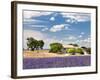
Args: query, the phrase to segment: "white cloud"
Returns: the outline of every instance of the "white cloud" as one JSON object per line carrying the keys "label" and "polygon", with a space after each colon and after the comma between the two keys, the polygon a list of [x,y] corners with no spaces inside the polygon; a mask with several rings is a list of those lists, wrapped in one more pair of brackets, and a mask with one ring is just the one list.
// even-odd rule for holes
{"label": "white cloud", "polygon": [[75,37],[77,36],[69,35],[65,37],[64,40],[67,41],[74,41],[78,38]]}
{"label": "white cloud", "polygon": [[41,35],[43,34],[39,31],[33,30],[24,30],[24,38],[31,37],[33,37],[37,39],[40,39],[44,37],[44,35]]}
{"label": "white cloud", "polygon": [[65,26],[65,30],[73,30],[68,27],[70,26]]}
{"label": "white cloud", "polygon": [[78,15],[72,18],[74,19],[78,22],[82,22],[89,21],[89,16],[84,16]]}
{"label": "white cloud", "polygon": [[60,43],[63,43],[63,40],[60,40]]}
{"label": "white cloud", "polygon": [[78,37],[78,38],[82,38],[85,33],[83,32],[81,32],[79,36]]}
{"label": "white cloud", "polygon": [[61,24],[59,25],[55,25],[52,27],[50,29],[51,32],[55,32],[63,30],[70,30],[69,27],[71,25],[67,24]]}
{"label": "white cloud", "polygon": [[45,25],[38,25],[38,23],[44,23],[44,24],[49,22],[41,20],[30,19],[26,19],[25,17],[23,24],[28,26],[29,27],[37,28],[46,27]]}
{"label": "white cloud", "polygon": [[79,42],[83,42],[81,43],[86,42],[91,42],[91,38],[84,38],[86,39],[78,40],[76,41]]}
{"label": "white cloud", "polygon": [[50,20],[53,21],[55,20],[55,17],[51,17]]}
{"label": "white cloud", "polygon": [[70,40],[75,40],[77,38],[74,36],[70,36],[66,38]]}
{"label": "white cloud", "polygon": [[69,30],[69,27],[67,26],[66,25],[65,30]]}
{"label": "white cloud", "polygon": [[30,19],[24,18],[24,24],[31,24],[44,23],[48,23],[48,21],[39,20],[28,18]]}
{"label": "white cloud", "polygon": [[38,31],[32,30],[24,30],[24,36],[23,34],[24,40],[23,38],[24,41],[23,42],[24,48],[27,48],[26,41],[27,43],[27,38],[30,37],[32,37],[38,40],[44,39],[46,36],[46,34],[44,34]]}
{"label": "white cloud", "polygon": [[61,31],[64,27],[66,25],[63,24],[59,24],[61,25],[55,25],[52,27],[51,27],[50,31],[52,32]]}
{"label": "white cloud", "polygon": [[46,26],[44,25],[28,25],[28,27],[33,28],[46,28]]}
{"label": "white cloud", "polygon": [[40,22],[47,22],[45,21],[33,19],[28,18],[30,19],[26,18],[24,18],[24,22],[30,22],[31,24],[31,22],[35,23]]}
{"label": "white cloud", "polygon": [[47,31],[48,30],[47,26],[46,28],[43,28],[42,31]]}
{"label": "white cloud", "polygon": [[82,46],[89,47],[91,46],[91,39],[89,37],[81,40],[78,40],[75,42]]}
{"label": "white cloud", "polygon": [[86,42],[90,42],[91,40],[91,38],[86,38],[88,39],[85,39],[82,41]]}
{"label": "white cloud", "polygon": [[82,35],[79,35],[78,38],[82,38]]}
{"label": "white cloud", "polygon": [[81,35],[84,35],[86,33],[82,32],[81,31]]}
{"label": "white cloud", "polygon": [[79,43],[80,41],[81,40],[76,40],[76,43]]}
{"label": "white cloud", "polygon": [[67,21],[65,22],[71,22],[71,23],[75,22],[75,23],[79,22],[83,22],[91,20],[90,19],[90,14],[78,13],[60,13],[62,14],[64,18],[70,18],[65,20]]}
{"label": "white cloud", "polygon": [[71,20],[69,19],[67,19],[66,22],[71,22]]}
{"label": "white cloud", "polygon": [[24,11],[23,16],[24,14],[24,18],[28,18],[35,17],[43,15],[49,15],[53,12],[46,12],[34,11]]}
{"label": "white cloud", "polygon": [[71,19],[66,19],[66,22],[71,23],[76,23],[77,25],[77,21],[75,19],[69,18]]}

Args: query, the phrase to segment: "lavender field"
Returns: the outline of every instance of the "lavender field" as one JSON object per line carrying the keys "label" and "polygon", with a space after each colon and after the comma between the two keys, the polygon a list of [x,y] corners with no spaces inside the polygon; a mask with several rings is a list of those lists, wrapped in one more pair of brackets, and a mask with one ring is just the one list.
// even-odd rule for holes
{"label": "lavender field", "polygon": [[85,66],[90,66],[91,64],[91,59],[90,58],[92,57],[88,56],[71,56],[67,57],[60,57],[46,58],[24,58],[23,61],[23,69],[32,69],[47,68],[55,68],[66,67],[70,67]]}

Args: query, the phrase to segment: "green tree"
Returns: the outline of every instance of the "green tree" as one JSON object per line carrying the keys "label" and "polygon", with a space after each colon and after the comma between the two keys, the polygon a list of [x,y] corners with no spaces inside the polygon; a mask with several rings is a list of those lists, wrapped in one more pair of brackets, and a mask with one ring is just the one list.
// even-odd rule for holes
{"label": "green tree", "polygon": [[36,39],[34,42],[35,44],[34,45],[34,49],[37,50],[39,49],[39,43]]}
{"label": "green tree", "polygon": [[44,41],[43,40],[39,40],[38,42],[40,50],[41,49],[43,49],[44,43]]}
{"label": "green tree", "polygon": [[91,54],[91,48],[87,48],[88,55],[89,54]]}
{"label": "green tree", "polygon": [[27,43],[28,49],[35,50],[43,49],[44,43],[44,41],[43,40],[39,40],[39,41],[31,37],[27,38]]}
{"label": "green tree", "polygon": [[72,53],[70,54],[75,55],[75,48],[70,48],[65,51],[68,53]]}
{"label": "green tree", "polygon": [[77,48],[76,51],[76,53],[84,54],[83,50],[81,48]]}
{"label": "green tree", "polygon": [[80,47],[83,49],[88,49],[84,46]]}
{"label": "green tree", "polygon": [[78,44],[73,44],[73,46],[78,47]]}
{"label": "green tree", "polygon": [[27,38],[27,43],[28,49],[34,50],[34,47],[33,47],[35,43],[34,42],[34,38],[30,37],[31,38]]}
{"label": "green tree", "polygon": [[50,52],[57,53],[61,52],[63,48],[62,44],[60,43],[51,43],[50,46]]}
{"label": "green tree", "polygon": [[91,48],[83,47],[80,48],[84,49],[88,54],[91,54]]}

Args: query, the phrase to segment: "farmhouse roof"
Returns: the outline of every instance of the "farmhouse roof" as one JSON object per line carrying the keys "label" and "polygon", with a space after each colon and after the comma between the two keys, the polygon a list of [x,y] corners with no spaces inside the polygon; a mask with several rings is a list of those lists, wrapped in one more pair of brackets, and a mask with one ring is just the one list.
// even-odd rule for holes
{"label": "farmhouse roof", "polygon": [[75,46],[69,44],[67,45],[63,45],[64,48],[75,48]]}

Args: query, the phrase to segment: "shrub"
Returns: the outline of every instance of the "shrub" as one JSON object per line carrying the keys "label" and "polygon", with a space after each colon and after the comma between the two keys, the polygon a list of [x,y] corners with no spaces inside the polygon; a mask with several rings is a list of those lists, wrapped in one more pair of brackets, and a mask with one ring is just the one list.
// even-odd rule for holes
{"label": "shrub", "polygon": [[77,48],[76,51],[76,53],[84,54],[82,49],[81,48]]}
{"label": "shrub", "polygon": [[75,55],[75,48],[70,48],[66,50],[66,52],[71,53],[73,55]]}

